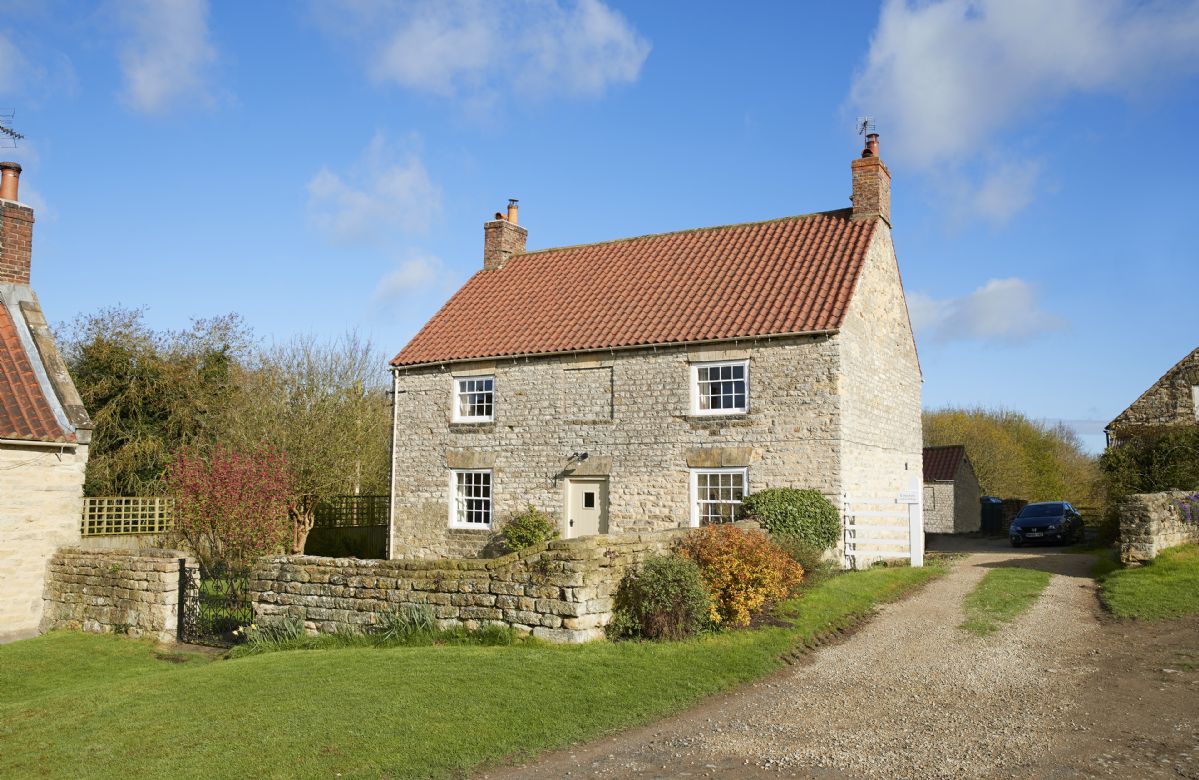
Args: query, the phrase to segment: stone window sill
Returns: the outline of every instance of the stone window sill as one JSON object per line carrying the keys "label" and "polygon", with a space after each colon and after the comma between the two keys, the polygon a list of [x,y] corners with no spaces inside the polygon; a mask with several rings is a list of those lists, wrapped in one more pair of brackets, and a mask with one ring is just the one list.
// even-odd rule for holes
{"label": "stone window sill", "polygon": [[495,422],[486,422],[484,423],[451,423],[449,427],[450,432],[461,433],[482,433],[495,432]]}

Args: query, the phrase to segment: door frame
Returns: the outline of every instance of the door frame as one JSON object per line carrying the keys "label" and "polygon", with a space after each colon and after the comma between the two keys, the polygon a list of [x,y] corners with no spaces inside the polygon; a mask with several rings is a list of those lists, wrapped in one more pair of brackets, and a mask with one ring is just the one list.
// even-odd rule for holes
{"label": "door frame", "polygon": [[591,476],[565,477],[563,481],[564,488],[563,493],[562,538],[566,539],[575,538],[570,525],[570,517],[573,489],[582,485],[604,483],[604,489],[601,493],[602,499],[601,524],[604,529],[600,533],[605,535],[609,533],[610,481],[608,476],[597,475]]}

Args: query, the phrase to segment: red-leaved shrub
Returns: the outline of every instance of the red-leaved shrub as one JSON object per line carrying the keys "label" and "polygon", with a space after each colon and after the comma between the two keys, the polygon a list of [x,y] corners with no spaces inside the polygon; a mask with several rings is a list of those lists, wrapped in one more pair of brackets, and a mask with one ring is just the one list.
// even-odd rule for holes
{"label": "red-leaved shrub", "polygon": [[772,602],[787,597],[803,578],[803,569],[794,559],[772,542],[767,534],[761,531],[744,529],[728,524],[714,524],[692,531],[680,544],[679,553],[697,563],[710,594],[710,617],[713,623],[738,626],[747,626],[752,617]]}
{"label": "red-leaved shrub", "polygon": [[176,454],[167,471],[166,487],[175,500],[175,526],[206,573],[221,567],[239,567],[247,565],[257,557],[282,550],[290,532],[288,508],[292,490],[285,455],[265,447],[247,453],[217,445],[207,456],[191,450],[182,450]]}

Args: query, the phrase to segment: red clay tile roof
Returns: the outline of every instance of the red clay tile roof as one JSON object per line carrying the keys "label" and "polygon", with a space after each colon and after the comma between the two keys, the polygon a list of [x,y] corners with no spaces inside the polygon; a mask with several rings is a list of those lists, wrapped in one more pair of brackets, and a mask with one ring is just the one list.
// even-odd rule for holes
{"label": "red clay tile roof", "polygon": [[837,330],[841,325],[876,224],[875,220],[853,221],[847,209],[763,222],[669,233],[595,244],[537,251],[511,257],[499,270],[479,271],[458,291],[391,362],[398,366],[515,355],[538,354]]}
{"label": "red clay tile roof", "polygon": [[34,374],[32,363],[21,342],[13,319],[8,307],[0,303],[0,438],[36,441],[63,442],[75,442],[75,434],[65,432],[58,422],[46,397]]}
{"label": "red clay tile roof", "polygon": [[964,445],[946,445],[948,446],[926,447],[923,451],[923,478],[925,482],[936,481],[952,481],[955,477],[960,464],[965,455]]}

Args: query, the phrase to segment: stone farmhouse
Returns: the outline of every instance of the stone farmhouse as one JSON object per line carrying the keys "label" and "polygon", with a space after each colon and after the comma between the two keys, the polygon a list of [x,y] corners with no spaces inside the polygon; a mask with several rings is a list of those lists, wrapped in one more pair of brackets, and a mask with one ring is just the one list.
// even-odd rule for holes
{"label": "stone farmhouse", "polygon": [[892,240],[889,171],[879,156],[878,135],[870,135],[861,157],[852,161],[852,207],[758,222],[683,231],[529,252],[515,202],[484,225],[483,265],[392,360],[395,393],[390,558],[486,557],[495,550],[494,532],[514,514],[532,505],[553,516],[563,537],[650,531],[730,520],[746,494],[770,487],[816,488],[837,504],[845,493],[881,497],[918,492],[921,479],[921,373]]}
{"label": "stone farmhouse", "polygon": [[923,472],[924,486],[923,515],[925,531],[929,533],[967,533],[980,531],[981,525],[981,492],[979,482],[963,445],[934,446],[923,449]]}
{"label": "stone farmhouse", "polygon": [[0,641],[32,635],[38,630],[43,608],[43,584],[49,560],[59,546],[79,543],[84,474],[92,425],[56,347],[30,281],[33,209],[18,201],[20,164],[0,161],[0,433]]}
{"label": "stone farmhouse", "polygon": [[1199,424],[1199,348],[1197,348],[1171,368],[1148,389],[1131,405],[1110,422],[1105,429],[1109,445],[1115,445],[1135,434],[1139,430]]}

